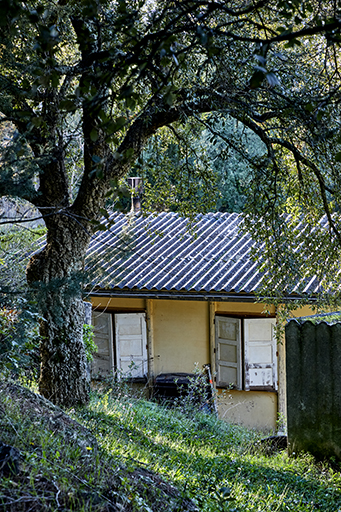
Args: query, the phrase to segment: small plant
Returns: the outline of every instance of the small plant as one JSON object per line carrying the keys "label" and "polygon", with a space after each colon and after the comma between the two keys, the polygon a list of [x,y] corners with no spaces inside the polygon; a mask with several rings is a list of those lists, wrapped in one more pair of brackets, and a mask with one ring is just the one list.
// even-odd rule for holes
{"label": "small plant", "polygon": [[137,399],[148,396],[150,392],[147,392],[148,382],[145,383],[141,382],[135,383],[134,374],[138,367],[134,361],[131,361],[127,371],[123,371],[122,369],[115,369],[114,374],[104,375],[99,373],[97,374],[92,374],[92,378],[96,389],[106,396],[110,396],[119,399],[130,399],[132,398]]}
{"label": "small plant", "polygon": [[93,359],[93,354],[97,352],[98,351],[98,347],[94,341],[94,337],[93,326],[88,324],[84,324],[83,327],[83,342],[84,342],[87,361],[89,364]]}
{"label": "small plant", "polygon": [[206,413],[210,413],[214,412],[214,402],[215,398],[213,389],[210,385],[206,371],[200,369],[196,363],[193,375],[188,377],[188,382],[186,385],[182,384],[178,384],[179,397],[175,401],[175,405],[179,407],[183,412],[189,415],[195,414],[199,411]]}
{"label": "small plant", "polygon": [[284,435],[287,431],[287,422],[285,417],[282,413],[278,413],[278,418],[276,422],[276,429],[278,433],[284,433]]}

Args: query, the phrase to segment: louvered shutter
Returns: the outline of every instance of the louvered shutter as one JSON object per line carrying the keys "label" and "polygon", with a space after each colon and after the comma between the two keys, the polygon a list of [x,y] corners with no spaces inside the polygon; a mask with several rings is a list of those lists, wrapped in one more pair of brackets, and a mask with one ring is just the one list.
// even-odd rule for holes
{"label": "louvered shutter", "polygon": [[241,389],[242,378],[241,367],[241,323],[239,319],[230,318],[221,316],[215,316],[216,340],[216,366],[217,374],[216,381],[218,387],[226,387],[232,384],[235,389]]}
{"label": "louvered shutter", "polygon": [[113,333],[112,319],[112,315],[109,313],[93,311],[92,316],[92,324],[94,328],[94,341],[97,346],[98,350],[95,354],[91,366],[91,372],[94,377],[99,374],[104,376],[113,375],[114,367]]}
{"label": "louvered shutter", "polygon": [[147,343],[145,313],[133,313],[131,314],[119,314],[115,315],[115,330],[116,356],[117,366],[121,371],[123,377],[125,376],[134,378],[145,377],[148,372]]}
{"label": "louvered shutter", "polygon": [[277,389],[277,361],[276,350],[275,327],[275,319],[248,319],[244,321],[245,351],[245,390],[260,389]]}

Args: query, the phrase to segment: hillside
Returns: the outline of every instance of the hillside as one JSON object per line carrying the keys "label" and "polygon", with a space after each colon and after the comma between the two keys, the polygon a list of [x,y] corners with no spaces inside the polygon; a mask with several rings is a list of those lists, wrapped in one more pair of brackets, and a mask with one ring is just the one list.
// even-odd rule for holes
{"label": "hillside", "polygon": [[[212,416],[195,413],[188,402],[174,410],[141,399],[131,398],[124,386],[93,393],[89,407],[64,412],[45,399],[14,382],[0,381],[0,511],[90,511],[94,512],[139,511],[143,512],[228,511],[272,512],[279,511],[321,511],[332,512],[341,510],[341,476],[339,467],[315,462],[310,456],[304,455],[289,460],[285,451],[277,452],[265,449],[258,434],[217,420]],[[8,451],[15,466],[8,467],[4,444],[14,448]]]}

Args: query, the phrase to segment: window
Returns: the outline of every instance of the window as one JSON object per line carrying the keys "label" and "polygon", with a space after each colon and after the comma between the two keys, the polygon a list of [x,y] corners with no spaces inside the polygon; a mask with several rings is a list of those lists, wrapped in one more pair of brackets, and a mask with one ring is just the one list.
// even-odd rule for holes
{"label": "window", "polygon": [[277,364],[275,330],[275,319],[242,319],[216,316],[215,321],[216,345],[215,349],[216,355],[216,368],[217,372],[216,381],[218,387],[227,387],[231,385],[237,390],[277,390]]}
{"label": "window", "polygon": [[94,358],[91,371],[93,375],[100,374],[104,376],[113,375],[115,370],[120,370],[123,376],[131,377],[137,379],[146,377],[148,371],[147,364],[147,353],[146,328],[145,313],[139,313],[113,314],[99,311],[92,312],[92,324],[94,327],[94,340],[98,348],[98,352],[94,354]]}

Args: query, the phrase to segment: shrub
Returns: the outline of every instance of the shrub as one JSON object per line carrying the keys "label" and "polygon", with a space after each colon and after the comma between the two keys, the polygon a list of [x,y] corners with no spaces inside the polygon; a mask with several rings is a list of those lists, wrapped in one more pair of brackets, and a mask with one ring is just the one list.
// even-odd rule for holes
{"label": "shrub", "polygon": [[93,354],[97,352],[98,348],[94,341],[93,325],[85,324],[83,326],[83,340],[85,347],[87,362],[90,363],[93,359]]}
{"label": "shrub", "polygon": [[38,324],[38,315],[25,306],[25,300],[21,299],[22,309],[10,309],[5,307],[0,310],[0,371],[5,374],[11,373],[14,376],[24,376],[30,380],[37,380],[39,373],[39,361],[40,363],[39,350],[40,338]]}

